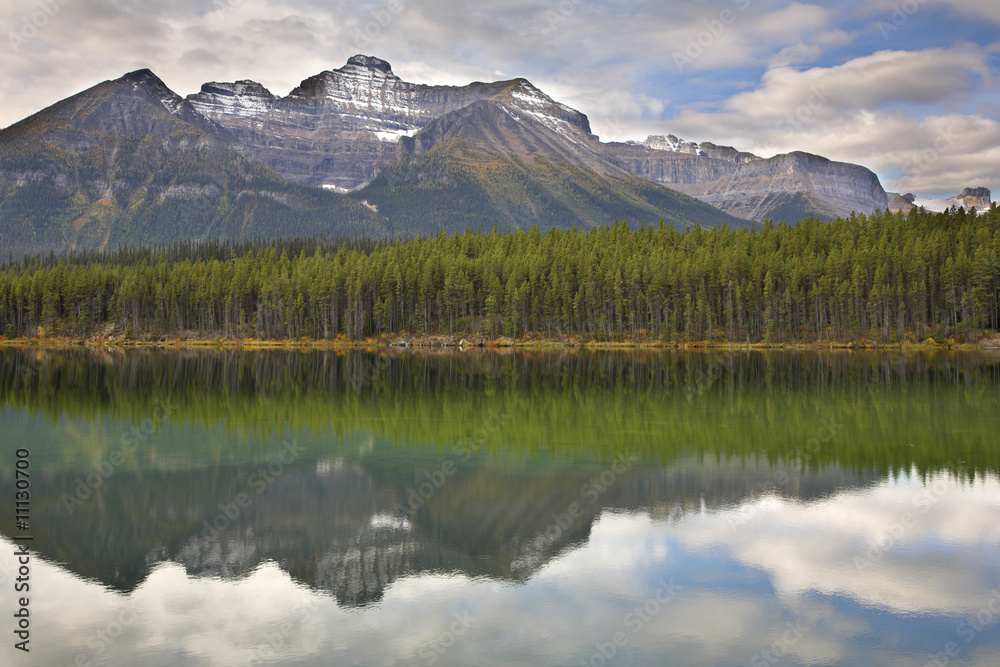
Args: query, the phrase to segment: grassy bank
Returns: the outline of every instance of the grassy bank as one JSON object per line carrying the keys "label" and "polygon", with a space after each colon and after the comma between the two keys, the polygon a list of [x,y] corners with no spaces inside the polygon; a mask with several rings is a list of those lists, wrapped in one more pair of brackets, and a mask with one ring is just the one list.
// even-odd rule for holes
{"label": "grassy bank", "polygon": [[41,348],[68,348],[72,347],[121,348],[228,349],[258,350],[275,349],[319,349],[323,350],[376,349],[384,348],[421,350],[440,349],[468,350],[477,349],[570,349],[577,348],[611,350],[618,349],[750,350],[1000,350],[1000,339],[991,338],[976,342],[937,341],[930,339],[920,342],[882,343],[870,340],[849,341],[773,342],[699,341],[692,342],[639,340],[609,341],[585,341],[574,339],[535,336],[518,339],[469,339],[456,336],[428,336],[387,336],[354,340],[344,338],[330,339],[263,339],[247,338],[237,339],[220,337],[159,339],[150,338],[22,337],[9,339],[0,337],[0,347]]}

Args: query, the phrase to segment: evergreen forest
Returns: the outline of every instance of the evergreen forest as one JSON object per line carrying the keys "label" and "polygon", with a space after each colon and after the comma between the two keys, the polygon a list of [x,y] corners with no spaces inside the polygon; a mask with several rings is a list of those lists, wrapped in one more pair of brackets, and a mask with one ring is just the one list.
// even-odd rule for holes
{"label": "evergreen forest", "polygon": [[529,335],[559,340],[771,343],[869,340],[881,343],[951,339],[974,342],[1000,328],[1000,208],[978,214],[956,209],[938,214],[918,209],[906,216],[884,212],[829,221],[808,218],[795,225],[767,223],[756,228],[676,230],[667,224],[631,228],[624,222],[582,230],[464,232],[402,240],[317,240],[181,243],[155,248],[129,248],[7,261],[0,269],[0,334],[6,337],[91,336],[101,327],[129,336],[283,339],[367,339],[413,334],[522,337]]}

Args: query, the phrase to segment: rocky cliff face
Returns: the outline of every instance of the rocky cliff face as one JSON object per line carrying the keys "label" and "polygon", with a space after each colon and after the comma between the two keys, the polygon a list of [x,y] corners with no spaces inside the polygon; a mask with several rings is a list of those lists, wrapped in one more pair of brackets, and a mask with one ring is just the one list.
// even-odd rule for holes
{"label": "rocky cliff face", "polygon": [[991,191],[983,186],[976,188],[965,188],[963,192],[959,195],[951,197],[948,201],[952,201],[956,204],[969,210],[974,209],[980,210],[990,208],[992,204]]}
{"label": "rocky cliff face", "polygon": [[402,137],[399,148],[404,156],[420,155],[447,141],[461,140],[492,153],[513,156],[523,159],[543,158],[562,160],[577,166],[585,166],[603,173],[622,173],[605,159],[601,142],[590,131],[589,121],[585,115],[553,100],[524,79],[513,80],[489,98],[478,100],[462,108],[435,118],[412,137]]}
{"label": "rocky cliff face", "polygon": [[360,55],[350,58],[345,66],[306,79],[285,98],[276,98],[259,84],[250,81],[205,84],[200,92],[187,98],[200,113],[233,131],[257,156],[292,182],[349,190],[366,184],[381,170],[400,161],[399,139],[411,137],[437,118],[500,94],[516,100],[525,114],[534,114],[552,123],[563,123],[589,134],[586,116],[555,102],[523,80],[488,83],[475,82],[466,86],[436,86],[408,83],[395,76],[386,60]]}
{"label": "rocky cliff face", "polygon": [[887,196],[875,174],[862,166],[836,162],[808,153],[796,152],[767,159],[729,147],[706,143],[686,143],[671,135],[667,137],[650,136],[645,142],[606,143],[607,154],[612,162],[628,172],[686,193],[741,218],[758,221],[768,218],[795,221],[807,215],[831,218],[858,213],[869,213],[887,206]]}
{"label": "rocky cliff face", "polygon": [[[0,132],[0,246],[12,254],[42,253],[219,238],[385,235],[386,228],[374,212],[347,196],[290,183],[251,156],[233,131],[206,117],[147,70],[138,70],[113,81],[105,81],[49,107]],[[219,105],[253,91],[246,85],[243,90],[212,90]]]}
{"label": "rocky cliff face", "polygon": [[961,194],[944,199],[932,199],[916,198],[913,194],[901,195],[890,192],[889,209],[893,213],[901,211],[906,215],[915,208],[923,208],[928,211],[937,212],[944,212],[954,207],[964,208],[968,211],[975,210],[982,213],[992,207],[991,191],[983,186],[975,188],[965,188]]}
{"label": "rocky cliff face", "polygon": [[893,193],[887,193],[888,199],[888,210],[893,213],[901,211],[906,215],[916,207],[914,203],[916,198],[914,194],[910,193],[905,194]]}
{"label": "rocky cliff face", "polygon": [[[377,174],[407,158],[428,151],[452,135],[458,121],[465,139],[524,157],[537,154],[559,157],[602,173],[625,172],[688,194],[738,217],[761,221],[767,217],[797,220],[808,214],[828,218],[868,212],[887,206],[886,196],[874,174],[866,169],[800,153],[768,159],[709,142],[691,143],[672,135],[654,135],[641,142],[601,144],[591,132],[587,116],[553,100],[524,79],[462,86],[431,86],[401,81],[385,60],[357,54],[345,66],[307,78],[285,98],[277,98],[254,81],[205,84],[200,92],[187,98],[194,109],[233,132],[260,159],[293,182],[345,190],[360,188],[373,180]],[[486,122],[478,131],[470,119],[484,111],[476,103],[498,103],[512,122],[529,129],[495,134]],[[536,131],[539,126],[549,131],[544,138]]]}
{"label": "rocky cliff face", "polygon": [[436,219],[438,227],[452,233],[469,228],[508,230],[536,225],[543,229],[570,224],[584,228],[617,220],[653,224],[662,221],[679,226],[738,226],[747,223],[696,199],[626,173],[606,160],[601,143],[590,132],[584,116],[555,102],[522,80],[512,82],[508,90],[437,118],[411,138],[401,138],[400,148],[405,154],[401,162],[383,169],[356,197],[363,197],[400,228],[415,228],[421,220]]}

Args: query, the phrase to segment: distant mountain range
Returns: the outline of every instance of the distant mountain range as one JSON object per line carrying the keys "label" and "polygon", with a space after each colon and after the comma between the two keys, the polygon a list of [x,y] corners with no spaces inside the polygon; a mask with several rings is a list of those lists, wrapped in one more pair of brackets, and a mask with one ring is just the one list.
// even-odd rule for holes
{"label": "distant mountain range", "polygon": [[167,242],[187,239],[312,236],[404,236],[462,230],[538,226],[546,228],[588,227],[617,220],[685,226],[735,226],[769,218],[796,221],[809,214],[827,218],[887,208],[888,199],[875,174],[864,168],[798,152],[767,159],[709,143],[686,143],[674,137],[650,137],[645,142],[601,143],[584,114],[552,99],[525,79],[457,86],[433,86],[403,82],[381,59],[357,54],[343,67],[307,78],[287,96],[278,98],[257,82],[205,83],[200,92],[182,99],[149,70],[140,70],[81,92],[0,131],[0,244],[14,254]]}
{"label": "distant mountain range", "polygon": [[831,219],[848,216],[853,212],[868,213],[887,208],[887,196],[875,174],[863,166],[837,162],[812,154],[797,152],[764,158],[729,147],[706,143],[690,143],[672,136],[649,136],[644,142],[610,143],[605,146],[614,162],[628,172],[691,195],[738,217],[756,221],[771,218],[775,220],[796,221],[808,215]]}
{"label": "distant mountain range", "polygon": [[970,211],[983,212],[991,208],[993,204],[990,190],[984,187],[965,188],[961,194],[944,199],[918,199],[914,194],[907,194],[889,193],[889,210],[893,212],[901,211],[905,214],[916,208],[922,207],[929,211],[943,212],[954,207],[962,208]]}

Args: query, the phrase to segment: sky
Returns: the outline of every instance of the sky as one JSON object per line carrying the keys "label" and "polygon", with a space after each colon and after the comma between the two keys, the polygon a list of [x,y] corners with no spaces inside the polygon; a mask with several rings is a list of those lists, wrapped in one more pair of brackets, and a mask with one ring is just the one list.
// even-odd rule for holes
{"label": "sky", "polygon": [[710,141],[767,156],[797,150],[864,165],[877,173],[886,189],[930,198],[954,195],[966,187],[986,187],[1000,193],[1000,69],[1000,3],[995,0],[885,0],[797,2],[753,0],[656,1],[652,0],[381,0],[374,2],[289,0],[0,0],[0,128],[77,92],[135,69],[149,67],[181,96],[197,92],[203,82],[252,79],[283,96],[308,76],[343,66],[357,52],[389,60],[396,75],[409,82],[452,85],[524,77],[556,99],[586,113],[601,140],[641,140],[651,134],[673,134],[688,141]]}

